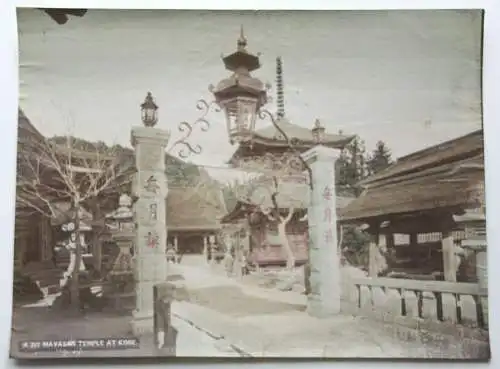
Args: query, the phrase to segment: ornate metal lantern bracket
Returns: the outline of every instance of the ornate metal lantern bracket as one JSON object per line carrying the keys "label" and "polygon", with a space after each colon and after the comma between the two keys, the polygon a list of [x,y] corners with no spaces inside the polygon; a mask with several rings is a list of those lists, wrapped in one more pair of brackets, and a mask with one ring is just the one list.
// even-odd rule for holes
{"label": "ornate metal lantern bracket", "polygon": [[213,109],[217,112],[221,111],[217,106],[216,102],[211,102],[209,103],[203,99],[199,99],[195,107],[202,112],[201,116],[191,123],[185,121],[179,122],[178,129],[182,136],[174,142],[169,149],[170,152],[175,146],[181,146],[178,152],[179,157],[184,159],[193,154],[197,155],[202,153],[202,147],[198,144],[193,144],[188,141],[197,126],[203,132],[207,132],[210,127],[210,123],[207,118],[208,113]]}

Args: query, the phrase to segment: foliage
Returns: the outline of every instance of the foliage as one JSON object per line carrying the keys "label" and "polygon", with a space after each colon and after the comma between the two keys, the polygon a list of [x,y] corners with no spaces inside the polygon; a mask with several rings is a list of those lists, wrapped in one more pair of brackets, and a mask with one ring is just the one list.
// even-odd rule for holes
{"label": "foliage", "polygon": [[383,141],[378,141],[375,148],[369,157],[367,161],[367,167],[369,175],[373,175],[385,169],[392,164],[391,152]]}
{"label": "foliage", "polygon": [[344,226],[343,231],[342,243],[341,247],[343,251],[343,255],[350,264],[357,267],[368,268],[368,251],[370,238],[368,234],[360,229],[359,227],[348,225],[349,226]]}
{"label": "foliage", "polygon": [[336,186],[338,195],[347,194],[358,196],[362,190],[359,185],[359,182],[371,175],[375,174],[385,169],[392,164],[392,160],[390,151],[387,146],[383,141],[378,141],[374,150],[367,155],[364,142],[357,135],[342,151],[339,158],[336,163]]}
{"label": "foliage", "polygon": [[236,206],[239,199],[237,195],[237,188],[240,184],[236,182],[232,182],[222,185],[222,188],[221,186],[223,197],[225,202],[226,208],[228,211],[232,211]]}
{"label": "foliage", "polygon": [[366,177],[367,173],[366,162],[366,153],[364,141],[359,138],[357,135],[343,150],[339,158],[336,163],[337,173],[336,184],[338,191],[346,191],[356,196],[360,194],[359,182]]}
{"label": "foliage", "polygon": [[[165,171],[170,185],[176,187],[182,187],[189,186],[194,184],[199,175],[199,171],[197,166],[183,161],[167,153],[165,155]],[[97,150],[110,154],[115,154],[127,159],[126,161],[127,165],[134,165],[135,155],[134,150],[117,144],[110,146],[101,141],[93,142],[74,137],[69,138],[73,141],[69,143],[76,149],[83,151],[89,151],[91,152]],[[49,140],[60,145],[68,145],[68,136],[54,136]]]}

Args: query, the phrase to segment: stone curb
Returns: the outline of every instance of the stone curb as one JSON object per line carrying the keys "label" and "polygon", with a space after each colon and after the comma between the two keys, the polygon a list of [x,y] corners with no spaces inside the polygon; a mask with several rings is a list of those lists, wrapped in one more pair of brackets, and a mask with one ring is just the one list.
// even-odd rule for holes
{"label": "stone curb", "polygon": [[223,341],[223,340],[227,342],[227,346],[236,352],[242,357],[252,357],[254,356],[244,350],[238,346],[226,340],[223,334],[217,334],[210,331],[202,327],[191,320],[181,316],[180,314],[172,313],[173,316],[183,321],[199,331],[207,335],[213,339],[217,341]]}

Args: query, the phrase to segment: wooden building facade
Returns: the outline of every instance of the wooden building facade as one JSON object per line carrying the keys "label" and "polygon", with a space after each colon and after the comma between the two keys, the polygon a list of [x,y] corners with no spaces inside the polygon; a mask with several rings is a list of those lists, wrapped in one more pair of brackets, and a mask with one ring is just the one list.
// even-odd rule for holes
{"label": "wooden building facade", "polygon": [[[59,234],[61,224],[68,220],[69,208],[67,200],[54,197],[53,209],[61,213],[51,218],[18,200],[22,196],[29,196],[23,189],[22,181],[27,179],[23,174],[22,162],[26,163],[26,158],[19,157],[27,154],[26,147],[32,146],[33,141],[41,143],[46,139],[32,124],[23,112],[19,109],[18,126],[18,153],[15,234],[15,264],[22,268],[31,263],[34,269],[54,266],[54,250]],[[209,237],[217,234],[220,230],[220,218],[227,212],[221,191],[205,172],[203,176],[199,175],[195,184],[170,188],[166,201],[167,205],[167,226],[169,237],[168,242],[177,248],[180,253],[203,253],[204,245],[208,244]],[[118,207],[119,188],[126,188],[130,178],[128,169],[117,181],[121,183],[112,186],[98,199],[82,206],[80,212],[85,214],[82,218],[91,228],[96,237],[90,235],[86,240],[91,251],[100,255],[94,255],[101,263],[101,241],[97,235],[101,234],[105,215]],[[78,152],[75,156],[85,156],[85,160],[92,160],[93,152]],[[30,196],[29,201],[43,209],[44,203]],[[124,165],[129,166],[133,163],[133,151],[130,151],[131,157],[124,161]],[[48,169],[47,182],[50,178],[50,169]],[[133,164],[129,172],[133,172]]]}
{"label": "wooden building facade", "polygon": [[364,224],[371,236],[369,271],[370,276],[377,276],[381,271],[377,264],[377,254],[383,253],[387,258],[389,271],[404,278],[424,278],[429,277],[440,280],[453,281],[469,281],[474,278],[474,255],[461,248],[461,241],[468,237],[462,226],[455,221],[455,217],[471,211],[485,213],[484,192],[484,156],[483,131],[479,130],[463,136],[400,158],[387,169],[361,182],[364,190],[360,196],[338,212],[341,224]]}

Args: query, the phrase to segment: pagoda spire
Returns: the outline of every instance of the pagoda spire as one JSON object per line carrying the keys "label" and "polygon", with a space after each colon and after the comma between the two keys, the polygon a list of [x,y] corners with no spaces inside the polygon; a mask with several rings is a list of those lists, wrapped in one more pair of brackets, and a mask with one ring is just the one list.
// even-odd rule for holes
{"label": "pagoda spire", "polygon": [[277,102],[277,113],[278,117],[283,118],[285,115],[284,93],[283,80],[283,74],[282,61],[281,57],[277,57],[276,60],[276,80]]}

